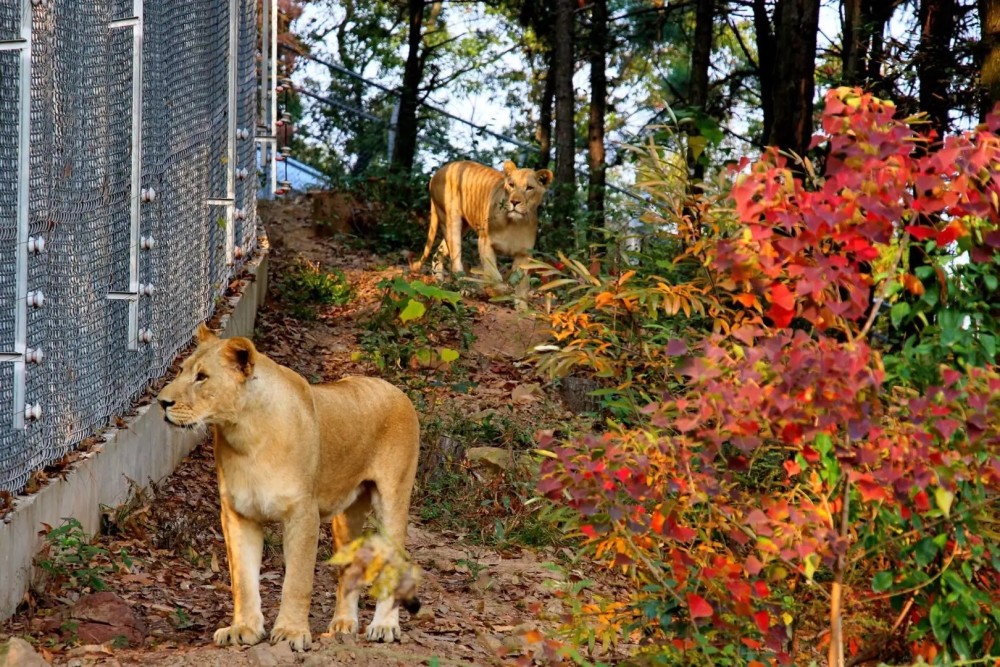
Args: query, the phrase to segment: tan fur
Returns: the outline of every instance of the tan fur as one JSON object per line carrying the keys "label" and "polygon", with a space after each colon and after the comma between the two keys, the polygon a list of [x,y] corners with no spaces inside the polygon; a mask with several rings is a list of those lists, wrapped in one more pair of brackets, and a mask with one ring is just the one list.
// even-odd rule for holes
{"label": "tan fur", "polygon": [[[554,174],[549,170],[518,169],[512,161],[506,161],[502,172],[472,161],[458,161],[447,164],[436,171],[430,180],[431,210],[427,242],[422,257],[412,267],[416,272],[430,255],[440,223],[444,224],[441,252],[449,255],[451,272],[458,274],[465,272],[461,255],[461,238],[466,228],[472,228],[478,234],[478,248],[484,274],[488,282],[495,286],[504,282],[497,266],[496,254],[513,257],[513,271],[518,271],[528,260],[535,244],[538,224],[538,208]],[[520,304],[527,295],[528,279],[523,275],[515,290]],[[436,272],[441,279],[442,270],[437,266]]]}
{"label": "tan fur", "polygon": [[[215,631],[216,644],[256,644],[265,636],[259,589],[264,523],[274,521],[283,525],[283,550],[286,569],[279,612],[269,638],[274,642],[289,640],[294,650],[310,648],[309,611],[321,521],[332,521],[335,544],[339,547],[360,534],[370,508],[374,508],[381,531],[403,549],[419,448],[419,421],[412,404],[404,392],[377,378],[350,377],[328,385],[309,385],[302,376],[261,354],[247,338],[219,339],[202,324],[198,334],[198,347],[183,364],[179,375],[157,396],[168,422],[181,427],[209,425],[214,429],[216,463],[222,510],[221,514],[234,600],[233,624]],[[367,631],[368,640],[391,641],[400,638],[399,610],[392,598],[378,600],[374,618]],[[342,577],[330,633],[356,633],[358,629],[358,593],[347,591]]]}

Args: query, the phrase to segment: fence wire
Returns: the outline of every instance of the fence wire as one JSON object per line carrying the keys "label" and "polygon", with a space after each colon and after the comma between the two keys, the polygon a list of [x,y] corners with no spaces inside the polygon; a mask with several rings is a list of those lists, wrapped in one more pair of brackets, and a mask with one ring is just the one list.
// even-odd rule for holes
{"label": "fence wire", "polygon": [[[211,314],[230,277],[255,248],[257,231],[255,162],[257,0],[238,0],[237,125],[250,131],[236,139],[236,165],[227,164],[230,0],[145,0],[142,15],[141,189],[153,189],[156,197],[139,205],[138,230],[143,243],[137,248],[132,237],[132,201],[140,196],[132,186],[133,120],[133,0],[51,0],[31,4],[31,62],[28,232],[33,242],[44,238],[44,252],[27,254],[27,282],[18,287],[17,262],[26,252],[26,239],[18,231],[19,138],[20,52],[0,49],[0,219],[0,490],[19,492],[35,470],[55,461],[106,424],[111,416],[123,413],[152,380],[163,374],[198,323]],[[233,206],[245,214],[234,223],[236,261],[226,263],[227,206],[214,201],[227,199],[227,169],[247,170],[237,184]],[[26,363],[23,381],[18,378],[18,305],[27,291],[45,294],[41,307],[27,306],[20,347],[44,352],[41,363]],[[22,0],[0,0],[0,42],[20,39]],[[14,427],[16,383],[22,381],[27,404],[41,406],[40,418],[28,420],[23,429]],[[130,308],[137,311],[138,327],[151,333],[152,341],[130,346]],[[131,262],[136,260],[139,285],[153,285],[153,293],[109,300],[109,293],[135,293]]]}

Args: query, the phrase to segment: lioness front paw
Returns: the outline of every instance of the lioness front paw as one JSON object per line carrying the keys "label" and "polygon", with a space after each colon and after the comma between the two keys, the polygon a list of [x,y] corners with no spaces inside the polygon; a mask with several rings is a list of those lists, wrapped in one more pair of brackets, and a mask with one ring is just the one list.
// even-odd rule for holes
{"label": "lioness front paw", "polygon": [[214,634],[214,641],[218,646],[241,645],[254,645],[260,642],[264,636],[264,630],[262,625],[258,627],[253,627],[246,625],[234,624],[217,630]]}
{"label": "lioness front paw", "polygon": [[272,644],[288,641],[293,651],[305,651],[311,649],[311,632],[307,629],[304,630],[287,627],[276,626],[272,630],[270,636],[270,640]]}
{"label": "lioness front paw", "polygon": [[366,634],[367,641],[387,642],[398,641],[401,637],[401,631],[398,622],[393,624],[376,624],[374,622],[367,627]]}
{"label": "lioness front paw", "polygon": [[330,622],[326,636],[335,636],[339,634],[346,635],[354,635],[358,633],[359,626],[357,618],[345,617],[335,618]]}

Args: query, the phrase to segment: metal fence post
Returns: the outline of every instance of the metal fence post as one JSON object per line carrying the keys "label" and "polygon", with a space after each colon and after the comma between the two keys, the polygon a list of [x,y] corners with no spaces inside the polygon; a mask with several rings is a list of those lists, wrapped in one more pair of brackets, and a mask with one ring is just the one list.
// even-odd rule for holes
{"label": "metal fence post", "polygon": [[278,153],[277,138],[277,39],[278,11],[277,0],[262,0],[261,97],[261,114],[266,124],[264,129],[265,134],[256,137],[261,153],[261,162],[265,171],[264,198],[273,199],[277,189],[277,158]]}
{"label": "metal fence post", "polygon": [[152,296],[154,286],[139,284],[139,270],[141,203],[154,201],[155,191],[151,188],[147,190],[142,188],[143,81],[143,0],[133,0],[132,16],[112,21],[108,26],[112,29],[131,28],[133,40],[131,127],[129,278],[129,289],[124,292],[109,292],[107,298],[113,300],[123,300],[128,302],[128,336],[127,349],[138,350],[141,342],[148,343],[152,341],[152,332],[148,329],[139,329],[139,297]]}
{"label": "metal fence post", "polygon": [[228,32],[227,68],[227,96],[226,191],[223,197],[209,197],[207,203],[211,206],[221,206],[225,208],[225,261],[227,266],[234,265],[236,190],[236,158],[238,89],[239,23],[239,0],[228,0],[229,21]]}
{"label": "metal fence post", "polygon": [[26,400],[26,364],[30,361],[41,361],[40,352],[30,350],[27,345],[27,305],[41,306],[44,298],[40,292],[28,293],[28,253],[34,250],[40,251],[42,246],[37,239],[29,239],[30,221],[29,199],[30,167],[31,72],[32,0],[20,0],[20,39],[0,42],[0,51],[19,51],[19,71],[17,181],[17,204],[15,253],[14,350],[10,352],[0,352],[0,362],[11,362],[13,366],[13,429],[24,429],[26,417],[36,419],[41,415],[40,405],[29,406]]}
{"label": "metal fence post", "polygon": [[236,205],[237,135],[238,76],[240,0],[229,0],[228,85],[228,123],[226,196],[229,201],[227,208],[226,243],[225,250],[226,264],[231,267],[234,262],[235,230],[236,217],[235,213]]}

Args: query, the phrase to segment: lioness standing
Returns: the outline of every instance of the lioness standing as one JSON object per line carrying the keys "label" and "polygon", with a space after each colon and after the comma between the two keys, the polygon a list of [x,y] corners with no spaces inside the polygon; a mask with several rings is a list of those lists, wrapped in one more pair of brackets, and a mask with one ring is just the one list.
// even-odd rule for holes
{"label": "lioness standing", "polygon": [[[196,350],[183,363],[179,375],[158,394],[167,423],[188,428],[202,424],[213,426],[222,523],[234,601],[233,623],[214,632],[217,645],[255,644],[265,636],[259,586],[264,522],[280,521],[283,527],[283,550],[286,569],[279,612],[269,638],[274,642],[288,640],[295,651],[310,648],[309,611],[321,521],[332,520],[335,549],[360,535],[370,508],[374,508],[382,532],[401,549],[404,545],[419,448],[419,421],[413,405],[403,391],[377,378],[348,377],[332,384],[311,386],[302,376],[264,356],[247,338],[219,339],[204,324],[199,327]],[[394,598],[379,599],[366,637],[374,642],[400,639],[399,611]],[[342,576],[329,633],[357,633],[359,592],[347,590]]]}
{"label": "lioness standing", "polygon": [[[483,271],[488,282],[499,286],[504,280],[497,267],[496,254],[513,257],[513,271],[519,270],[528,260],[536,242],[539,206],[553,175],[549,169],[538,170],[519,168],[510,160],[504,163],[502,172],[472,161],[459,161],[448,163],[435,172],[429,183],[431,206],[428,238],[422,256],[411,268],[416,272],[430,255],[440,222],[444,221],[443,239],[435,269],[439,279],[443,277],[443,255],[450,257],[450,270],[457,275],[464,272],[461,254],[461,241],[464,231],[471,227],[478,234],[478,249]],[[523,275],[515,291],[520,303],[527,296],[528,280]]]}

